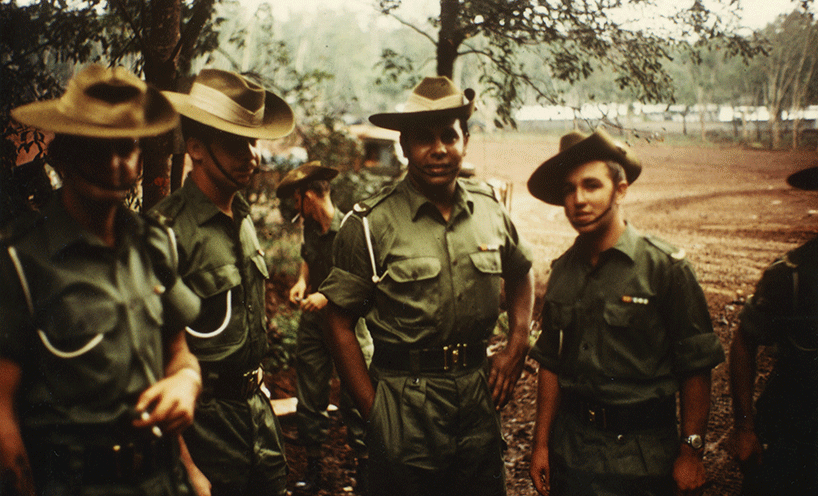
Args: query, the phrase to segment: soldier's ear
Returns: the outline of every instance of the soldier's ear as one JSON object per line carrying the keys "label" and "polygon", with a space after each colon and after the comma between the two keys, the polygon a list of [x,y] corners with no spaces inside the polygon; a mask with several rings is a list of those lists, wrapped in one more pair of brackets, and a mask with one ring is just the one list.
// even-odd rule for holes
{"label": "soldier's ear", "polygon": [[621,203],[624,199],[627,193],[628,185],[627,181],[623,180],[616,185],[615,190],[615,194],[617,203]]}
{"label": "soldier's ear", "polygon": [[189,137],[186,141],[186,146],[187,152],[190,156],[192,161],[200,161],[204,158],[207,153],[205,145],[200,139],[193,137]]}

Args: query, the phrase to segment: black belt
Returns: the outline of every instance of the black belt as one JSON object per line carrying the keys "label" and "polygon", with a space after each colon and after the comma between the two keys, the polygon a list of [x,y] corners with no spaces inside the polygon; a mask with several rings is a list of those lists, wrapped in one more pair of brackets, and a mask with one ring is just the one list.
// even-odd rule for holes
{"label": "black belt", "polygon": [[486,359],[486,345],[483,341],[475,343],[459,343],[440,347],[426,348],[411,348],[380,343],[375,344],[372,362],[376,367],[390,370],[414,373],[425,372],[445,372],[475,368],[482,366]]}
{"label": "black belt", "polygon": [[[55,442],[44,440],[27,444],[31,459],[31,464],[37,478],[48,480],[72,481],[77,484],[123,483],[142,480],[163,471],[172,470],[174,457],[170,441],[164,438],[143,439],[112,444],[85,444],[81,442],[65,443],[61,441]],[[86,443],[95,441],[89,438]]]}
{"label": "black belt", "polygon": [[573,393],[563,392],[559,408],[579,419],[582,423],[593,426],[601,430],[616,432],[621,434],[637,431],[671,427],[676,425],[676,402],[674,396],[625,405],[611,405],[592,401]]}
{"label": "black belt", "polygon": [[231,373],[222,371],[210,370],[204,365],[202,367],[202,377],[203,381],[202,392],[202,399],[214,398],[218,399],[242,401],[246,400],[253,396],[259,389],[261,385],[260,376],[260,368],[242,373]]}

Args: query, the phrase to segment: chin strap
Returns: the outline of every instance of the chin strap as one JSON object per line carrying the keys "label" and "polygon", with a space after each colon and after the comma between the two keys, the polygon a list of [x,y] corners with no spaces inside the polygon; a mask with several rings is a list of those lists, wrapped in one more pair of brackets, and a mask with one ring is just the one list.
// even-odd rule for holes
{"label": "chin strap", "polygon": [[227,172],[220,162],[215,156],[211,148],[210,143],[205,143],[205,147],[211,159],[221,173],[230,181],[236,186],[240,189],[244,188],[232,175]]}

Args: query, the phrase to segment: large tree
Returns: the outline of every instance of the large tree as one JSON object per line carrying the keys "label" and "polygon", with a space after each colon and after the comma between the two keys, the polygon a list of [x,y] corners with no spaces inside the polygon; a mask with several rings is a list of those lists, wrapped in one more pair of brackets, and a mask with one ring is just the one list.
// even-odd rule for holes
{"label": "large tree", "polygon": [[[76,64],[96,62],[108,65],[122,65],[144,75],[145,79],[161,89],[173,89],[178,67],[187,67],[191,58],[197,54],[213,49],[215,37],[210,25],[214,0],[155,0],[148,2],[141,0],[78,0],[70,3],[63,0],[37,0],[21,5],[12,0],[0,5],[0,81],[4,94],[0,108],[0,125],[3,131],[3,147],[0,192],[4,202],[3,215],[13,212],[16,206],[8,197],[22,187],[14,179],[18,152],[37,147],[42,151],[43,137],[41,133],[16,125],[10,118],[11,109],[27,102],[59,97]],[[169,185],[169,137],[144,142],[144,206],[150,206],[167,193]]]}
{"label": "large tree", "polygon": [[[497,114],[501,121],[513,123],[512,110],[521,103],[521,95],[533,93],[543,103],[563,103],[555,81],[574,83],[589,77],[595,70],[611,72],[620,88],[629,88],[640,101],[673,101],[672,81],[662,64],[670,59],[669,49],[676,44],[718,43],[730,53],[750,56],[758,49],[742,37],[730,31],[729,25],[699,0],[687,0],[687,7],[677,9],[670,14],[661,15],[654,9],[655,18],[650,28],[628,19],[627,13],[656,6],[656,0],[440,0],[440,15],[428,20],[428,26],[418,26],[402,20],[398,12],[403,0],[379,0],[381,11],[411,26],[435,45],[438,75],[454,76],[456,61],[462,56],[475,55],[482,68],[480,80],[498,100]],[[525,64],[533,52],[539,64],[546,67],[546,77],[538,77],[542,68]],[[384,57],[389,58],[400,52],[384,51]],[[653,29],[662,24],[669,27],[665,30]],[[723,0],[722,3],[735,4],[738,0]],[[402,64],[386,62],[391,68]]]}

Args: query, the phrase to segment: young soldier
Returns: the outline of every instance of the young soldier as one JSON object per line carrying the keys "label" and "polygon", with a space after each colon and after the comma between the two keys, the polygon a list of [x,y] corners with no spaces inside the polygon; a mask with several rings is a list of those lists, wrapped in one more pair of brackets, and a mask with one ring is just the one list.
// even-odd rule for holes
{"label": "young soldier", "polygon": [[[298,488],[304,493],[315,493],[320,487],[322,465],[321,460],[321,445],[326,441],[329,429],[329,417],[327,411],[329,404],[330,384],[334,371],[332,360],[323,331],[325,320],[323,310],[329,300],[317,290],[329,274],[332,264],[332,245],[344,214],[332,203],[330,182],[339,172],[334,169],[322,166],[317,162],[309,162],[287,173],[277,188],[277,196],[282,199],[292,198],[303,222],[303,244],[300,250],[303,260],[297,281],[289,292],[290,301],[300,307],[302,311],[297,338],[296,365],[298,405],[296,418],[299,443],[307,448],[307,471],[304,479],[298,482]],[[343,387],[340,407],[347,428],[349,444],[355,452],[358,461],[357,480],[359,492],[364,486],[363,476],[366,459],[366,449],[363,438],[364,426],[361,418]],[[358,331],[363,347],[372,344],[364,326],[359,326]]]}
{"label": "young soldier", "polygon": [[[538,406],[530,474],[540,494],[565,495],[621,494],[670,495],[676,488],[686,495],[700,489],[706,480],[702,457],[710,400],[710,369],[725,359],[723,351],[713,331],[705,297],[683,252],[654,237],[641,235],[625,219],[621,204],[629,186],[641,173],[641,166],[631,152],[615,142],[601,129],[587,138],[575,131],[561,138],[560,153],[543,163],[527,182],[532,195],[552,205],[563,206],[568,220],[579,234],[573,246],[553,263],[542,313],[542,332],[530,354],[540,363]],[[675,395],[680,390],[681,417],[681,442],[677,431]]]}
{"label": "young soldier", "polygon": [[153,212],[176,230],[179,259],[179,274],[190,288],[203,299],[203,315],[187,328],[188,343],[201,364],[204,383],[194,425],[184,433],[184,440],[190,456],[185,458],[194,483],[201,494],[210,486],[213,495],[285,495],[287,468],[280,427],[267,397],[262,390],[260,362],[267,350],[265,305],[265,281],[269,273],[249,213],[249,205],[239,192],[247,186],[260,161],[257,139],[274,139],[287,135],[293,128],[293,112],[281,98],[235,73],[206,68],[197,76],[189,94],[165,92],[182,116],[182,130],[193,168],[184,185],[157,205]]}
{"label": "young soldier", "polygon": [[[373,495],[505,495],[505,473],[498,410],[508,401],[519,378],[528,348],[528,333],[533,303],[533,280],[530,257],[506,211],[498,204],[490,187],[457,179],[468,144],[467,121],[473,110],[474,91],[462,92],[446,77],[425,78],[412,92],[403,112],[372,115],[371,123],[401,132],[401,145],[408,160],[407,177],[396,186],[356,205],[339,231],[333,249],[334,267],[319,290],[330,300],[328,317],[332,350],[337,367],[368,424],[367,446],[370,451],[370,490]],[[486,342],[493,332],[499,313],[503,281],[509,318],[508,346],[486,361]],[[358,316],[364,316],[375,346],[370,378],[354,330]]]}
{"label": "young soldier", "polygon": [[[785,255],[766,269],[752,297],[747,301],[740,316],[741,324],[733,339],[730,351],[730,375],[737,443],[737,456],[744,474],[742,494],[746,496],[759,496],[816,494],[818,490],[818,236]],[[752,414],[757,350],[759,345],[776,346],[777,356],[774,370],[756,404],[756,415]],[[805,190],[818,190],[818,167],[811,167],[791,175],[787,180],[790,185]]]}
{"label": "young soldier", "polygon": [[172,235],[122,206],[123,201],[142,175],[138,138],[167,132],[176,126],[179,117],[161,94],[124,69],[90,65],[73,77],[61,99],[23,105],[11,112],[16,121],[57,134],[49,145],[49,160],[61,174],[63,186],[41,212],[14,222],[0,252],[0,405],[0,462],[3,494],[134,494],[169,496],[190,490],[178,476],[176,434],[192,422],[194,404],[202,383],[198,363],[187,347],[182,326],[196,317],[199,300],[177,279]]}

